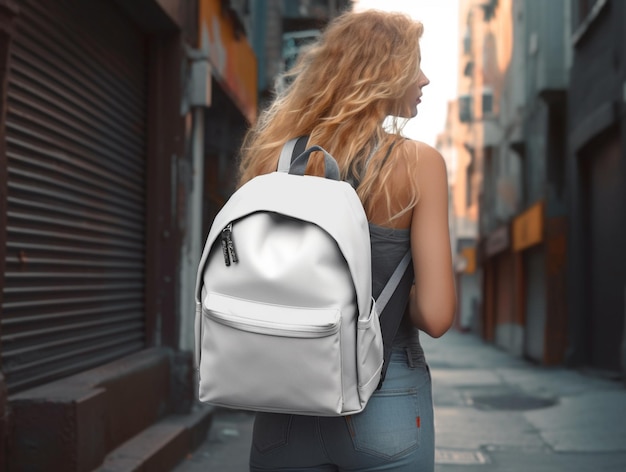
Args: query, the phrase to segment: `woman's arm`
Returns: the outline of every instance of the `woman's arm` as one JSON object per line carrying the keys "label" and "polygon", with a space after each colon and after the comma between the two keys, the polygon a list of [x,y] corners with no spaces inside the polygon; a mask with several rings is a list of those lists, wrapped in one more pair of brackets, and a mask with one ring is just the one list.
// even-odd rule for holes
{"label": "woman's arm", "polygon": [[415,277],[415,284],[409,300],[409,314],[413,324],[432,337],[441,337],[453,324],[456,308],[456,294],[453,270],[448,221],[448,188],[446,167],[442,156],[437,150],[422,143],[412,142],[418,155],[416,167],[418,172],[419,200],[413,211],[411,221],[411,244]]}

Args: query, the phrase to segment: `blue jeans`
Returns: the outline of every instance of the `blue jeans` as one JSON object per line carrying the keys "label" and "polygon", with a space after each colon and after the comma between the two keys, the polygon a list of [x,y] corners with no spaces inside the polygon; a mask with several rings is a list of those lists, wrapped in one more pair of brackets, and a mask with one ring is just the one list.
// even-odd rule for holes
{"label": "blue jeans", "polygon": [[249,469],[253,472],[270,471],[357,471],[434,472],[434,433],[431,379],[428,367],[425,363],[411,366],[404,350],[394,350],[382,389],[375,392],[362,413],[344,417],[318,417],[265,413],[258,413],[255,420]]}

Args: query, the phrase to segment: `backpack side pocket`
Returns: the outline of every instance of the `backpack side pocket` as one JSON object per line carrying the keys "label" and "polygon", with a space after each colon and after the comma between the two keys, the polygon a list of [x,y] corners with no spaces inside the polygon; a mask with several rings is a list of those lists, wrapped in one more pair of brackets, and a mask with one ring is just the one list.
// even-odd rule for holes
{"label": "backpack side pocket", "polygon": [[357,364],[358,388],[363,409],[367,401],[378,386],[380,375],[382,369],[384,353],[382,335],[380,326],[379,317],[374,300],[372,300],[371,309],[367,318],[358,320],[357,329]]}

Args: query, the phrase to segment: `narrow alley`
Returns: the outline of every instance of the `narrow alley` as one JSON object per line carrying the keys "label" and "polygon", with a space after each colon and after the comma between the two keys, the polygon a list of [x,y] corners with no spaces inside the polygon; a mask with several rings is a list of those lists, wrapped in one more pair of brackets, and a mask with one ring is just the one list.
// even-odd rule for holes
{"label": "narrow alley", "polygon": [[[482,341],[474,335],[451,331],[438,340],[422,334],[422,340],[432,372],[436,423],[436,472],[479,471],[518,472],[567,472],[625,471],[626,466],[626,391],[620,381],[564,368],[540,367],[515,357]],[[253,415],[245,412],[217,411],[207,441],[178,466],[174,472],[245,472],[252,432]]]}
{"label": "narrow alley", "polygon": [[[359,162],[375,162],[372,185],[358,194],[367,207],[375,201],[374,188],[386,185],[396,160],[413,166],[413,157],[382,158],[381,143],[409,139],[433,147],[446,163],[447,218],[457,303],[455,328],[437,340],[421,335],[432,376],[436,435],[436,471],[561,472],[626,471],[626,211],[626,127],[626,0],[0,0],[0,472],[247,472],[254,414],[197,405],[196,344],[197,275],[209,229],[242,181],[242,156],[266,146],[250,146],[248,131],[261,129],[276,98],[290,96],[300,54],[324,42],[347,52],[345,40],[324,40],[327,27],[347,12],[373,9],[400,13],[422,24],[418,61],[404,79],[387,67],[322,67],[328,77],[313,83],[331,86],[345,69],[346,85],[360,90],[389,81],[378,98],[369,91],[316,94],[329,100],[316,112],[308,104],[315,91],[303,87],[302,107],[276,116],[312,117],[301,130],[286,118],[283,132],[266,142],[278,143],[305,134],[347,164],[341,175],[361,174]],[[381,46],[367,28],[352,57],[399,58],[395,47]],[[378,121],[358,132],[321,132],[329,123],[341,129],[371,115]],[[410,101],[408,115],[398,106],[417,85],[424,92]],[[342,106],[342,100],[360,94],[363,98]],[[414,180],[431,184],[420,170]],[[428,263],[428,271],[450,268]],[[411,195],[423,195],[421,183]]]}

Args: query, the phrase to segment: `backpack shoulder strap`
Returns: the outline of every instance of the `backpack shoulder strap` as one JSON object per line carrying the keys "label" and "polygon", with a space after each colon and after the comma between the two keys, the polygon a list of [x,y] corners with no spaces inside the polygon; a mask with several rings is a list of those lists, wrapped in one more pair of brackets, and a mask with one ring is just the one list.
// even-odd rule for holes
{"label": "backpack shoulder strap", "polygon": [[411,258],[410,248],[404,255],[377,299],[376,304],[379,311],[382,314],[391,298],[401,282],[408,268]]}
{"label": "backpack shoulder strap", "polygon": [[277,170],[280,172],[288,173],[293,160],[305,151],[309,136],[301,136],[290,140],[283,146],[279,159]]}
{"label": "backpack shoulder strap", "polygon": [[405,254],[376,301],[380,316],[380,323],[384,349],[383,366],[379,383],[378,388],[380,388],[385,378],[391,355],[393,341],[399,327],[405,311],[414,277],[413,267],[410,263],[412,258],[410,248]]}

